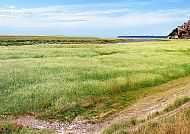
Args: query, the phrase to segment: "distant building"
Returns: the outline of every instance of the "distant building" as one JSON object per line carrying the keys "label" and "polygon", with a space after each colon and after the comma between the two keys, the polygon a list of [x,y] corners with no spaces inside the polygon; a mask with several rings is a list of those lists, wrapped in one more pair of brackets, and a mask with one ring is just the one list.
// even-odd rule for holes
{"label": "distant building", "polygon": [[190,39],[190,17],[188,21],[188,22],[185,23],[181,26],[179,26],[172,31],[168,36],[170,39]]}

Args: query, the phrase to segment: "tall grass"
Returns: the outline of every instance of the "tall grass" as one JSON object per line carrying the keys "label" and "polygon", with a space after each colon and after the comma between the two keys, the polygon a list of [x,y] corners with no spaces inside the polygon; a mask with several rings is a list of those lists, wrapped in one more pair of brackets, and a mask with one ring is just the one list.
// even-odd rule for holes
{"label": "tall grass", "polygon": [[[44,44],[78,44],[87,44],[89,43],[94,44],[98,43],[99,44],[114,43],[118,43],[127,40],[127,39],[108,38],[104,38],[86,37],[73,37],[55,36],[0,36],[0,46],[18,46],[27,45]],[[132,40],[131,38],[130,40]]]}
{"label": "tall grass", "polygon": [[164,111],[165,112],[169,112],[179,107],[188,102],[190,102],[190,98],[188,97],[183,97],[185,98],[181,98],[175,101],[174,104],[171,105],[167,107]]}
{"label": "tall grass", "polygon": [[151,89],[145,87],[150,87],[164,83],[170,80],[189,75],[190,73],[190,48],[189,41],[169,41],[165,42],[134,43],[124,44],[97,44],[49,45],[27,46],[14,46],[8,47],[4,46],[0,47],[0,114],[12,114],[16,115],[25,114],[32,112],[36,114],[40,117],[49,118],[57,118],[61,120],[70,120],[77,116],[82,115],[87,118],[94,116],[98,118],[101,113],[106,113],[104,119],[128,106],[140,98],[144,97],[151,94],[163,91],[168,89],[151,90]]}
{"label": "tall grass", "polygon": [[[128,128],[133,126],[131,122],[123,122],[119,124],[117,124],[113,126],[109,129],[104,132],[104,134],[189,134],[190,132],[190,108],[188,108],[184,110],[177,113],[176,114],[169,117],[164,118],[157,121],[152,122],[145,125],[139,126],[139,129],[136,131],[132,131],[132,128],[131,131],[126,131]],[[135,130],[135,127],[134,128]]]}
{"label": "tall grass", "polygon": [[154,122],[142,127],[139,131],[134,133],[135,134],[140,134],[138,133],[145,134],[189,134],[190,132],[190,108],[187,109],[182,111],[181,112],[174,115],[168,118],[161,120],[158,122]]}
{"label": "tall grass", "polygon": [[[190,98],[186,97],[182,97],[182,98],[177,99],[174,103],[170,105],[165,109],[161,112],[157,112],[150,116],[146,119],[142,120],[138,120],[134,118],[131,118],[130,120],[119,122],[118,123],[113,125],[107,129],[106,128],[103,132],[103,134],[149,134],[189,134],[190,130],[190,115],[189,117],[190,111],[190,107],[179,111],[176,113],[175,114],[175,109],[176,111],[179,109],[178,108],[187,103],[190,102]],[[164,113],[165,114],[167,114],[167,116],[163,118]]]}

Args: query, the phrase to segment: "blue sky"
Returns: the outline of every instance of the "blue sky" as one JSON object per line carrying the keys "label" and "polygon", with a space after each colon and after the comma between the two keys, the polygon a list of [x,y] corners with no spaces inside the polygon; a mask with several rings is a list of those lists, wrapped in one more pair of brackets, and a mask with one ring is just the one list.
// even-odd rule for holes
{"label": "blue sky", "polygon": [[54,35],[77,36],[86,36],[109,37],[114,37],[120,35],[166,35],[175,27],[182,24],[183,22],[187,20],[190,15],[190,0],[31,0],[33,1],[25,0],[0,0],[0,34],[17,34],[40,35]]}

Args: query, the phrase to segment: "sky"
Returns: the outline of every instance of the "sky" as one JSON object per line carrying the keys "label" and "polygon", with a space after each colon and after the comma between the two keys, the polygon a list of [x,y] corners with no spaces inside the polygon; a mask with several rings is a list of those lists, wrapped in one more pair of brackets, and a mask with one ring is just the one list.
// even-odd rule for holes
{"label": "sky", "polygon": [[24,35],[22,34],[31,35],[52,35],[75,36],[103,37],[115,37],[120,35],[124,35],[128,36],[133,35],[168,35],[171,31],[175,27],[182,24],[187,21],[190,15],[190,0],[30,0],[0,0],[0,34],[3,35],[11,34]]}

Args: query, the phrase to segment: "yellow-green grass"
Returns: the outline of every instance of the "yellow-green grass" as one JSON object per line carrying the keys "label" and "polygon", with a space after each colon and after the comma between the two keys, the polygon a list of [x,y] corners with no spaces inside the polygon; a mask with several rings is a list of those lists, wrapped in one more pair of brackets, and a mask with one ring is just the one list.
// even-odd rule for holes
{"label": "yellow-green grass", "polygon": [[18,46],[27,45],[44,44],[51,44],[55,43],[60,44],[76,44],[76,43],[80,44],[85,43],[85,44],[90,43],[92,44],[97,43],[101,44],[102,43],[114,43],[118,42],[123,39],[109,39],[86,37],[72,37],[54,36],[0,36],[0,46]]}
{"label": "yellow-green grass", "polygon": [[121,38],[105,38],[87,37],[74,37],[56,36],[0,36],[0,46],[18,46],[27,45],[44,44],[79,44],[102,44],[115,43],[119,43],[127,41],[142,40],[155,41],[168,40],[166,39],[139,39]]}
{"label": "yellow-green grass", "polygon": [[107,43],[115,43],[119,42],[123,40],[128,40],[126,39],[108,38],[104,38],[86,37],[74,37],[56,36],[0,36],[0,46],[15,46],[28,45],[43,44],[47,44],[47,43],[51,44],[55,43],[60,44],[79,44],[85,43],[85,44],[89,43],[93,44],[98,43],[98,44]]}
{"label": "yellow-green grass", "polygon": [[[133,134],[165,134],[189,134],[190,132],[190,108],[186,108],[188,109],[183,110],[172,116],[168,117],[165,119],[160,120],[155,122],[152,122],[147,125],[142,126],[137,132],[133,132]],[[117,134],[124,134],[127,132],[121,131]]]}
{"label": "yellow-green grass", "polygon": [[20,115],[34,113],[43,118],[56,118],[62,120],[71,120],[77,116],[82,116],[89,118],[93,116],[97,118],[102,113],[106,113],[104,119],[115,113],[120,111],[140,98],[159,92],[163,91],[168,89],[153,90],[145,87],[152,87],[180,77],[186,76],[190,74],[190,41],[179,41],[173,40],[173,41],[118,44],[94,44],[48,45],[14,46],[0,46],[0,114],[13,115]]}
{"label": "yellow-green grass", "polygon": [[[133,128],[134,130],[133,132],[131,128],[131,131],[126,131],[127,129],[129,130],[130,127],[133,127],[133,123],[134,121],[132,120],[127,122],[123,122],[114,126],[105,132],[103,133],[106,134],[189,134],[190,132],[190,108],[188,108],[186,109],[181,111],[171,116],[158,120],[154,121],[144,125],[140,126],[137,126],[137,128],[139,127],[139,129],[135,131],[135,127]],[[138,123],[140,123],[141,122],[135,121]]]}
{"label": "yellow-green grass", "polygon": [[[111,126],[110,128],[104,130],[103,133],[104,134],[150,134],[179,134],[177,133],[187,134],[184,132],[190,132],[190,107],[186,108],[182,108],[176,112],[175,111],[185,104],[190,102],[190,98],[186,97],[185,97],[177,99],[173,104],[172,104],[167,107],[167,108],[160,112],[157,112],[151,115],[146,119],[140,120],[135,119],[137,118],[132,118],[129,120],[120,122]],[[164,117],[164,114],[168,114],[168,115]]]}

